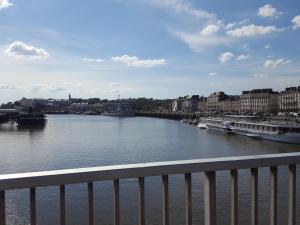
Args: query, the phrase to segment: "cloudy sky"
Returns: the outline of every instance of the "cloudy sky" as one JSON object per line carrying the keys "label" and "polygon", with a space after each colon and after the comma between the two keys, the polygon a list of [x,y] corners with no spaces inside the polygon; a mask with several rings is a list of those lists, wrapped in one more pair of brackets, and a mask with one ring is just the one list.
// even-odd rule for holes
{"label": "cloudy sky", "polygon": [[229,0],[225,1],[213,0],[100,0],[0,0],[0,102],[14,101],[22,97],[44,97],[67,98],[69,92],[73,97],[85,97],[116,98],[118,94],[124,97],[140,97],[169,98],[189,94],[201,94],[206,95],[214,91],[223,90],[230,94],[239,94],[243,90],[265,87],[280,90],[287,86],[300,85],[300,1],[290,0],[259,1],[255,0]]}

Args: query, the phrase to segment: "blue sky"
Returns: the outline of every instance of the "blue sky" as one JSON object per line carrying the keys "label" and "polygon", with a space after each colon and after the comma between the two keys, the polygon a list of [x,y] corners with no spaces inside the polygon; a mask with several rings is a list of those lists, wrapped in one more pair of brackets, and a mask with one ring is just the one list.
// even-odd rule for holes
{"label": "blue sky", "polygon": [[85,1],[73,0],[0,0],[0,102],[14,101],[22,97],[67,98],[69,92],[75,97],[96,97],[113,99],[120,95],[124,97],[137,97],[172,98],[183,95],[192,94],[207,95],[212,92],[222,90],[230,94],[240,94],[242,90],[266,87],[281,90],[288,86],[300,85],[300,2],[293,0],[278,1],[236,0],[221,1],[213,0],[90,0]]}

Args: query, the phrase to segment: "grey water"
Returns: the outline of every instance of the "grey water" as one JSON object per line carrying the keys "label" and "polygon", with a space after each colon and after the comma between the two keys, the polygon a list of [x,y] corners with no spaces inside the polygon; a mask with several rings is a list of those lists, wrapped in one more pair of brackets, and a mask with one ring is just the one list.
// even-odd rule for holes
{"label": "grey water", "polygon": [[[221,133],[202,130],[190,125],[171,120],[137,117],[122,118],[98,116],[68,115],[48,115],[48,124],[43,128],[18,129],[14,124],[0,124],[0,174],[87,167],[133,163],[192,159],[233,156],[295,152],[300,150],[300,146],[255,139],[239,136],[225,135]],[[88,222],[87,199],[87,184],[66,185],[66,215],[67,224],[84,225]],[[59,224],[59,187],[37,188],[37,223],[43,225],[50,225]],[[105,181],[94,183],[95,224],[113,225],[113,181]],[[138,192],[137,179],[120,180],[121,216],[121,224],[128,225],[138,224]],[[162,186],[161,177],[150,177],[145,179],[146,185],[146,224],[153,225],[162,224]],[[7,191],[7,224],[14,225],[20,225],[29,224],[29,190]],[[169,176],[170,200],[170,224],[175,225],[185,224],[184,174]],[[229,182],[229,171],[217,172],[217,224],[229,224],[230,207]],[[250,170],[239,170],[239,194],[240,224],[250,224]],[[265,168],[259,170],[259,225],[268,224],[269,196],[269,170]],[[192,175],[193,187],[193,224],[204,224],[203,209],[203,174],[196,173]],[[287,167],[279,167],[279,183],[278,224],[287,224]],[[300,189],[300,179],[297,179],[297,194]],[[299,197],[297,197],[297,210],[299,210]],[[299,215],[296,224],[300,224]]]}

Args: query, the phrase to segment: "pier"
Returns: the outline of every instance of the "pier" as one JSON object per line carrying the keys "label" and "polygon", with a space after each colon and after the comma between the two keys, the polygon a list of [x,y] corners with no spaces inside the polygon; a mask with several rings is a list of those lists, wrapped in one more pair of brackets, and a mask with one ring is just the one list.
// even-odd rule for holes
{"label": "pier", "polygon": [[6,191],[17,189],[28,189],[30,217],[30,225],[37,225],[37,211],[36,196],[38,191],[44,187],[53,186],[58,186],[57,190],[60,194],[60,204],[57,206],[60,210],[60,224],[63,225],[67,224],[65,213],[66,207],[66,186],[71,184],[80,183],[86,183],[88,206],[88,219],[87,224],[94,225],[93,182],[110,180],[113,182],[114,196],[112,200],[114,203],[114,225],[121,225],[120,208],[120,187],[120,179],[130,179],[135,178],[138,186],[139,202],[139,225],[146,225],[145,192],[145,186],[152,186],[147,181],[147,177],[156,176],[161,176],[162,190],[161,208],[163,216],[162,225],[170,225],[169,211],[170,209],[169,202],[169,176],[177,174],[184,174],[185,192],[185,225],[191,225],[193,216],[192,209],[192,173],[203,173],[204,187],[203,191],[204,199],[204,217],[205,225],[216,225],[216,220],[217,216],[216,209],[216,174],[220,171],[227,171],[230,175],[230,202],[231,212],[229,216],[231,221],[231,225],[238,225],[239,217],[239,208],[238,203],[239,193],[238,182],[239,178],[238,174],[240,169],[246,169],[250,171],[249,183],[250,187],[251,203],[251,225],[258,225],[259,186],[258,181],[258,176],[260,168],[269,168],[269,183],[270,187],[269,208],[270,225],[277,225],[277,201],[278,167],[287,167],[288,184],[288,191],[287,195],[288,201],[288,219],[285,224],[292,225],[296,225],[296,167],[300,162],[300,153],[287,153],[281,154],[256,155],[239,157],[230,157],[174,161],[132,164],[86,168],[79,168],[62,170],[0,175],[0,225],[6,225],[6,216],[5,197]]}

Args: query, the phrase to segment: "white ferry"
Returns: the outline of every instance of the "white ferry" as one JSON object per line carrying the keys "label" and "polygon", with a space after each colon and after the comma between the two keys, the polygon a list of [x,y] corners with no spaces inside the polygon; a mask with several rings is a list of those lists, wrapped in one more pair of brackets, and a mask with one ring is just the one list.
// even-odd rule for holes
{"label": "white ferry", "polygon": [[229,121],[225,121],[221,119],[204,119],[200,122],[203,124],[205,124],[207,129],[210,130],[221,131],[227,133],[232,133],[232,131],[231,127],[233,126],[233,122]]}
{"label": "white ferry", "polygon": [[296,144],[300,144],[300,127],[298,126],[284,125],[277,125],[262,123],[240,122],[234,122],[232,127],[231,128],[233,132],[234,133],[240,135],[268,140],[280,142]]}
{"label": "white ferry", "polygon": [[296,144],[300,144],[300,126],[292,125],[286,125],[265,123],[242,121],[235,121],[219,119],[202,119],[200,123],[205,123],[208,130],[213,130],[220,131],[233,134],[241,135],[245,136],[273,141],[288,143]]}

